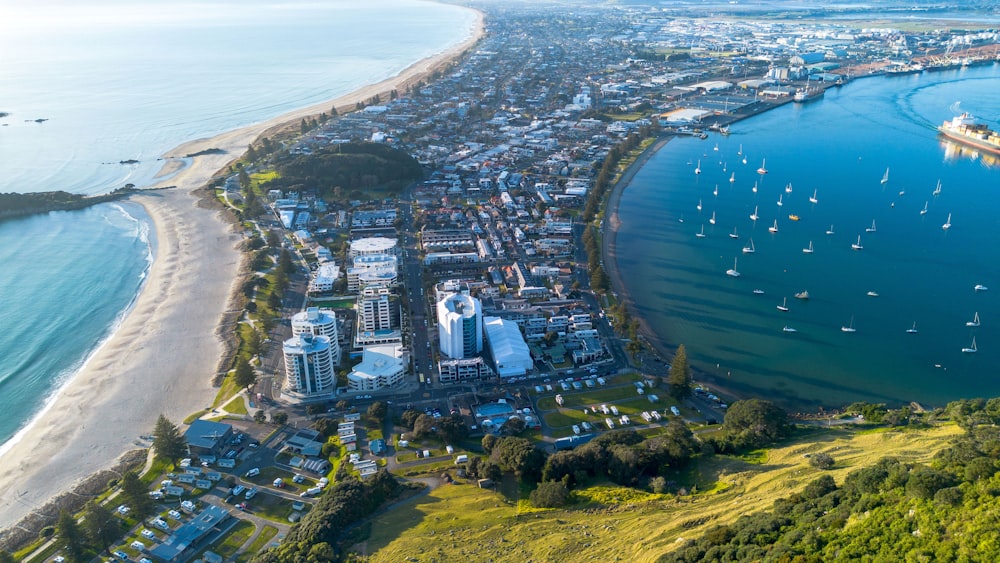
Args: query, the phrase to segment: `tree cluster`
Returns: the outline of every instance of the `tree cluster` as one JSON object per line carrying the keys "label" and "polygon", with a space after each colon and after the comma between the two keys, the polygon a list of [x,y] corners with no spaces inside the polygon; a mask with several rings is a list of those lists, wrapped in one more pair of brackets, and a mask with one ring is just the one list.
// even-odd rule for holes
{"label": "tree cluster", "polygon": [[722,452],[729,452],[762,447],[787,437],[793,429],[786,411],[769,401],[758,399],[751,399],[734,402],[727,410],[723,422],[724,435],[712,442],[716,450]]}
{"label": "tree cluster", "polygon": [[390,187],[399,188],[423,176],[423,170],[419,163],[405,152],[385,145],[374,143],[345,143],[324,148],[309,155],[287,155],[276,159],[279,177],[269,182],[268,187],[281,189],[297,184],[316,187],[321,197],[330,200],[343,198],[344,191]]}
{"label": "tree cluster", "polygon": [[314,507],[289,533],[279,546],[265,550],[252,558],[252,563],[317,563],[339,560],[338,541],[343,531],[373,513],[386,501],[396,497],[403,489],[396,479],[385,470],[381,470],[365,482],[350,478],[339,481],[328,490]]}
{"label": "tree cluster", "polygon": [[403,412],[400,417],[401,423],[407,427],[415,438],[439,437],[445,441],[452,442],[464,439],[468,436],[469,430],[461,416],[457,414],[452,414],[438,418],[416,410],[410,409]]}

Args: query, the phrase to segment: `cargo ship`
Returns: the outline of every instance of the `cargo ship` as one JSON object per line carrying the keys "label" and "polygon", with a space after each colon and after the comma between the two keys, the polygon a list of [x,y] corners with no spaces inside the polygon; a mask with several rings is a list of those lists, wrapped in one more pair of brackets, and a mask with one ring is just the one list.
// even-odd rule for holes
{"label": "cargo ship", "polygon": [[990,130],[986,124],[976,122],[970,114],[966,112],[943,123],[938,129],[941,134],[958,142],[996,154],[1000,154],[1000,133]]}
{"label": "cargo ship", "polygon": [[798,89],[793,96],[793,101],[799,103],[805,103],[822,97],[825,93],[825,89],[818,87],[812,88]]}

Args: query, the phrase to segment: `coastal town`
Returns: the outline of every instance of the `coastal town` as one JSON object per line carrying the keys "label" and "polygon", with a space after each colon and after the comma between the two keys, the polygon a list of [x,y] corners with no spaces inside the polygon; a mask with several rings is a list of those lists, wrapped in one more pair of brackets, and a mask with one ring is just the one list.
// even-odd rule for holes
{"label": "coastal town", "polygon": [[[118,535],[103,535],[101,550],[74,552],[63,521],[36,539],[7,536],[23,561],[292,561],[287,545],[306,542],[298,528],[341,483],[359,481],[374,498],[411,498],[422,488],[461,482],[500,498],[514,514],[528,502],[519,489],[543,464],[593,441],[610,444],[632,428],[638,440],[669,442],[648,465],[618,460],[633,473],[615,483],[656,483],[651,490],[686,496],[691,487],[665,482],[659,468],[681,466],[722,430],[732,400],[721,382],[691,374],[681,349],[655,346],[632,311],[633,302],[614,267],[614,191],[627,188],[630,168],[675,135],[711,139],[728,134],[730,124],[787,103],[806,103],[857,79],[997,63],[1000,35],[996,30],[870,28],[816,18],[807,22],[741,15],[697,19],[675,9],[632,6],[586,6],[554,15],[551,6],[476,4],[485,15],[485,33],[473,47],[430,77],[299,121],[253,143],[245,156],[214,178],[211,193],[220,206],[237,218],[247,262],[237,298],[241,308],[226,320],[236,339],[218,381],[221,398],[177,427],[165,420],[140,441],[152,450],[138,485],[126,489],[124,477],[102,500]],[[518,439],[544,456],[535,468],[497,459],[498,441]],[[337,538],[345,550],[362,555],[366,537],[345,520]],[[326,164],[348,155],[378,171],[329,169]],[[340,560],[343,548],[322,542],[312,561]],[[565,468],[555,482],[583,483],[587,473]],[[165,444],[182,444],[180,450],[164,455]]]}

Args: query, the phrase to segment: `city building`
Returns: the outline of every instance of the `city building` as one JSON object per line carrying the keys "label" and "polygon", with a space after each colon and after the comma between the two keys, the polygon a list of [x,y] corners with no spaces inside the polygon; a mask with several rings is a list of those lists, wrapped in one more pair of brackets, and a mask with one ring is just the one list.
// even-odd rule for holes
{"label": "city building", "polygon": [[195,419],[183,434],[188,446],[189,451],[192,455],[203,456],[211,456],[220,457],[233,437],[232,425],[223,423],[199,419]]}
{"label": "city building", "polygon": [[285,370],[285,381],[283,391],[286,395],[299,398],[331,393],[334,389],[336,382],[332,349],[334,345],[327,336],[316,336],[311,333],[302,333],[285,341],[283,347]]}
{"label": "city building", "polygon": [[333,310],[310,307],[305,310],[294,315],[291,320],[292,335],[311,334],[315,336],[326,336],[331,344],[331,356],[334,365],[339,365],[341,360],[341,352],[338,344],[339,334],[336,315]]}
{"label": "city building", "polygon": [[446,296],[437,303],[437,316],[439,332],[439,340],[441,352],[449,358],[454,359],[469,358],[481,352],[483,347],[483,324],[482,307],[479,300],[466,294],[460,293],[454,293]]}
{"label": "city building", "polygon": [[529,348],[521,334],[516,323],[496,317],[485,317],[483,321],[486,338],[494,364],[495,371],[502,378],[524,375],[534,367]]}
{"label": "city building", "polygon": [[397,344],[367,346],[364,350],[362,362],[356,366],[348,376],[348,384],[351,391],[374,391],[398,385],[403,382],[406,371],[406,364],[401,346]]}
{"label": "city building", "polygon": [[390,287],[397,284],[398,259],[395,255],[387,254],[365,254],[354,257],[352,267],[347,269],[347,291],[355,292],[367,287]]}
{"label": "city building", "polygon": [[365,287],[359,296],[356,307],[357,313],[355,340],[355,347],[359,349],[367,346],[379,344],[399,343],[403,340],[400,328],[400,306],[398,298],[387,288]]}
{"label": "city building", "polygon": [[339,267],[331,261],[319,265],[312,278],[307,289],[310,294],[319,294],[332,292],[336,281],[340,275]]}
{"label": "city building", "polygon": [[359,256],[379,254],[396,254],[396,239],[384,237],[369,237],[355,240],[350,242],[349,258],[353,259]]}
{"label": "city building", "polygon": [[481,357],[472,357],[474,358],[454,359],[448,359],[438,362],[439,380],[442,383],[450,383],[473,380],[482,380],[491,377],[493,373],[486,361]]}

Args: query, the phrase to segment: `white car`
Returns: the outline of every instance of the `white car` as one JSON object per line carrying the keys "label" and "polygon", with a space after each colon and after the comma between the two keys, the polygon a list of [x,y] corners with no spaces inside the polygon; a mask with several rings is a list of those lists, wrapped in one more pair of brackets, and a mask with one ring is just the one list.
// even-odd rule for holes
{"label": "white car", "polygon": [[155,534],[150,530],[146,529],[143,529],[140,533],[142,536],[148,539],[152,540],[156,538]]}
{"label": "white car", "polygon": [[130,511],[129,507],[124,504],[121,504],[117,509],[118,514],[122,515],[123,516],[127,515]]}
{"label": "white car", "polygon": [[583,430],[588,431],[588,432],[592,430],[592,425],[588,422],[584,421],[586,422],[582,422],[582,424]]}
{"label": "white car", "polygon": [[576,433],[577,435],[581,433],[581,430],[579,425],[574,425],[573,424],[572,429],[575,435]]}

